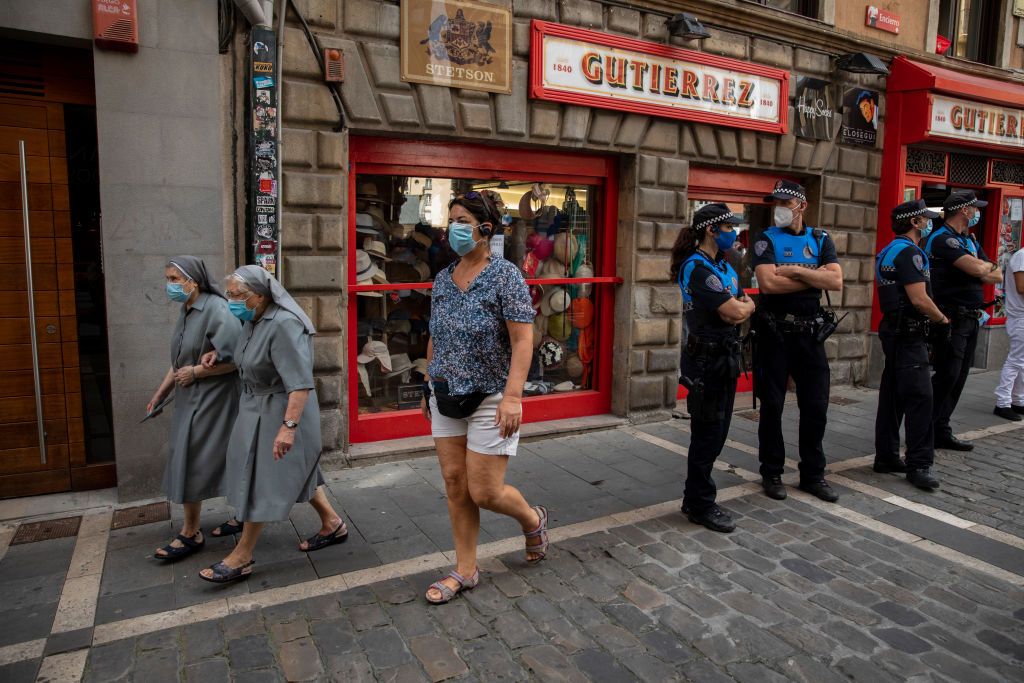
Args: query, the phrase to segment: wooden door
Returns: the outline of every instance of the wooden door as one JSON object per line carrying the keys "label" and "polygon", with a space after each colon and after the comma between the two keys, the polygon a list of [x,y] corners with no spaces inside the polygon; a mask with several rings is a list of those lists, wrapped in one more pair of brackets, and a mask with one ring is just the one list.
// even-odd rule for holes
{"label": "wooden door", "polygon": [[[75,311],[74,275],[62,104],[0,98],[0,497],[65,491],[71,488],[70,467],[85,465],[85,455]],[[31,341],[18,145],[24,139],[26,149],[34,298],[47,462],[41,463],[33,366],[35,361]]]}

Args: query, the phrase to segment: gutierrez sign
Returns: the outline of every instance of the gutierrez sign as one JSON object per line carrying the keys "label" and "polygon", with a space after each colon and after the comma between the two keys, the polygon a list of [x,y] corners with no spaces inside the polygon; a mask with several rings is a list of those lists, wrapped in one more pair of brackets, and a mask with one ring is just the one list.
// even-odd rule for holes
{"label": "gutierrez sign", "polygon": [[531,94],[534,98],[776,133],[787,132],[789,72],[780,69],[542,21],[534,20],[532,24],[531,61]]}
{"label": "gutierrez sign", "polygon": [[1014,147],[1024,147],[1024,111],[993,105],[933,95],[929,131],[931,135],[974,142]]}

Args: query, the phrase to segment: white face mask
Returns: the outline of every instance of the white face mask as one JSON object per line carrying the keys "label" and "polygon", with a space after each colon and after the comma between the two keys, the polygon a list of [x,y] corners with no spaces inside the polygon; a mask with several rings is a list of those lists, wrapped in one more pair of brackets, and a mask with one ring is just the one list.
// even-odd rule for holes
{"label": "white face mask", "polygon": [[773,219],[775,226],[784,228],[789,226],[793,223],[794,217],[794,213],[792,209],[786,207],[778,206],[773,209]]}

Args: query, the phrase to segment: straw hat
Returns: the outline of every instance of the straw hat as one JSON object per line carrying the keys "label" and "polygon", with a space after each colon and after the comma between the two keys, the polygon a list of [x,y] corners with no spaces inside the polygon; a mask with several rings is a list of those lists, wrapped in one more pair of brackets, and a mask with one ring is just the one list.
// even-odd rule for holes
{"label": "straw hat", "polygon": [[541,300],[540,310],[543,315],[549,316],[555,313],[561,313],[567,310],[571,303],[571,298],[567,291],[561,286],[551,286],[545,293]]}
{"label": "straw hat", "polygon": [[391,259],[387,255],[386,245],[381,241],[369,236],[363,239],[363,251],[364,251],[371,256],[385,261],[390,263]]}
{"label": "straw hat", "polygon": [[370,202],[377,202],[382,201],[378,192],[377,185],[373,182],[363,182],[358,184],[357,189],[357,198]]}
{"label": "straw hat", "polygon": [[[369,285],[374,284],[374,279],[380,272],[377,266],[373,262],[369,254],[362,250],[356,250],[356,280],[358,285]],[[379,292],[357,292],[358,295],[375,298],[381,298],[382,294]]]}
{"label": "straw hat", "polygon": [[568,232],[556,234],[553,240],[553,252],[554,258],[564,264],[571,264],[575,258],[579,248],[577,239],[574,235]]}
{"label": "straw hat", "polygon": [[[590,278],[594,277],[594,271],[593,266],[588,263],[582,263],[576,270],[573,277],[578,278]],[[590,283],[577,285],[577,292],[580,297],[589,297],[592,290],[592,284]]]}
{"label": "straw hat", "polygon": [[543,278],[563,278],[567,277],[566,269],[565,265],[554,259],[549,259],[543,263],[538,272],[536,277]]}

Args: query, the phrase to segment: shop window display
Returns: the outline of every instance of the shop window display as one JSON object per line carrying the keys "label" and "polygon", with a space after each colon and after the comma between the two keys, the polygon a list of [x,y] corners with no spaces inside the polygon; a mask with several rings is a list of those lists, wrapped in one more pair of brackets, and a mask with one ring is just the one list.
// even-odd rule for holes
{"label": "shop window display", "polygon": [[355,298],[357,330],[358,413],[367,414],[418,408],[426,358],[433,277],[457,258],[447,242],[448,201],[470,191],[487,192],[503,214],[502,227],[491,243],[492,253],[516,263],[526,278],[535,307],[533,357],[524,395],[568,394],[596,388],[595,356],[597,321],[595,291],[600,284],[572,282],[575,278],[593,278],[599,241],[594,239],[599,189],[594,186],[491,179],[483,180],[360,174],[356,177],[356,235],[355,283],[380,289],[358,288]]}

